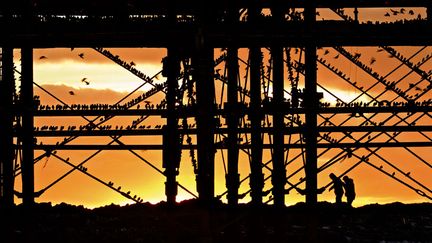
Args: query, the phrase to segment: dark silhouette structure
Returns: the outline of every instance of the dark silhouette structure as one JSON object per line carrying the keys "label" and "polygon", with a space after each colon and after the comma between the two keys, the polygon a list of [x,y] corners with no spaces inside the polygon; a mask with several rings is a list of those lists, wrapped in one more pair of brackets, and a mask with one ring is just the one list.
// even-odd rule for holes
{"label": "dark silhouette structure", "polygon": [[347,204],[351,206],[356,196],[355,189],[355,185],[353,179],[347,176],[344,176],[343,179],[343,184],[345,195],[347,202]]}
{"label": "dark silhouette structure", "polygon": [[[305,183],[305,199],[308,204],[315,205],[324,182],[318,181],[318,174],[345,159],[343,175],[361,165],[371,167],[427,199],[432,199],[428,185],[396,166],[396,162],[382,156],[383,148],[396,148],[413,157],[429,170],[432,166],[415,148],[431,147],[431,124],[424,120],[432,111],[429,99],[432,77],[422,66],[432,55],[423,55],[418,62],[390,46],[411,46],[420,48],[416,55],[425,50],[432,40],[431,3],[426,0],[304,0],[223,0],[215,2],[192,0],[91,0],[85,1],[26,0],[22,1],[2,1],[0,7],[1,78],[0,83],[0,197],[2,205],[14,205],[15,178],[22,177],[22,187],[17,190],[25,205],[32,205],[36,198],[72,172],[79,172],[138,204],[143,201],[115,183],[97,178],[84,166],[93,157],[74,163],[55,153],[61,150],[115,150],[127,151],[165,177],[165,192],[168,203],[175,204],[178,188],[210,206],[216,198],[226,197],[228,204],[237,205],[244,196],[249,195],[254,206],[272,202],[279,207],[285,205],[285,190]],[[131,93],[120,102],[112,104],[68,104],[54,96],[60,103],[56,106],[45,106],[34,94],[34,87],[50,93],[33,80],[33,48],[89,48],[121,66],[150,88],[143,94]],[[167,54],[161,72],[155,75],[147,75],[135,68],[135,62],[125,61],[104,47],[143,47],[164,48]],[[363,56],[343,46],[374,47],[408,70],[414,78],[410,86],[407,81],[391,76],[398,68],[384,75],[364,63]],[[361,22],[358,12],[370,8],[426,8],[427,17],[391,22]],[[54,157],[72,169],[46,187],[35,190],[34,165],[49,157]],[[361,95],[347,101],[318,81],[317,68],[326,70],[336,79]],[[196,178],[196,193],[182,185],[177,178],[183,151],[188,151]],[[36,117],[83,117],[85,123],[76,127],[34,127]],[[215,196],[215,152],[226,153],[226,191]],[[344,58],[370,79],[369,83],[361,84],[330,62],[335,61]],[[160,136],[162,143],[127,144],[121,141],[122,136]],[[143,158],[136,150],[156,150],[162,152],[162,169]],[[108,137],[112,142],[105,144],[78,144],[71,141],[84,136]],[[137,117],[132,124],[113,126],[106,122],[117,116]],[[250,175],[242,175],[238,172],[241,155],[249,157]],[[324,20],[316,13],[323,9],[331,11],[338,20]],[[164,123],[156,126],[143,125],[148,117],[164,118]],[[15,69],[14,50],[21,50],[21,70]],[[149,98],[161,93],[166,97],[157,104],[149,104]],[[44,137],[59,138],[59,143],[39,143]],[[324,103],[323,96],[335,98],[336,104]],[[240,184],[248,182],[250,190],[240,191]],[[267,185],[271,188],[271,198],[262,193]],[[263,161],[264,152],[271,152],[271,161]],[[380,60],[367,58],[374,68]],[[417,137],[398,136],[414,132]],[[160,73],[166,80],[157,82]],[[219,85],[224,87],[216,98]],[[87,116],[95,116],[98,120],[90,120]],[[380,162],[370,162],[371,157]]]}
{"label": "dark silhouette structure", "polygon": [[333,190],[335,195],[335,200],[336,204],[340,205],[342,202],[342,198],[344,194],[344,185],[341,179],[334,174],[335,173],[330,173],[329,176],[331,178],[333,185],[329,188],[329,192],[331,190]]}

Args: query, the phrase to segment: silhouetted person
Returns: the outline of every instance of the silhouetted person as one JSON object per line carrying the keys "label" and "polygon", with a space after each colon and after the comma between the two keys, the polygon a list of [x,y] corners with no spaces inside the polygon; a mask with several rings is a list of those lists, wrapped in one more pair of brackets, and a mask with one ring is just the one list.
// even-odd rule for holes
{"label": "silhouetted person", "polygon": [[344,185],[341,179],[337,177],[334,173],[332,173],[328,176],[332,179],[333,184],[329,189],[329,191],[334,190],[335,195],[336,199],[336,204],[341,204],[342,202],[342,197],[344,193],[343,185]]}
{"label": "silhouetted person", "polygon": [[354,200],[356,195],[355,192],[355,188],[354,184],[353,179],[347,176],[344,176],[343,178],[344,184],[343,184],[345,192],[345,196],[347,200],[348,205],[350,205],[351,207],[353,200]]}

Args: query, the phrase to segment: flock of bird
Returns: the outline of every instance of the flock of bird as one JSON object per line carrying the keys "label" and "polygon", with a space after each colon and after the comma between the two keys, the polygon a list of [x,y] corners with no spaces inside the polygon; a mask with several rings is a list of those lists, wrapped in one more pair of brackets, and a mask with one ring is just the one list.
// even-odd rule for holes
{"label": "flock of bird", "polygon": [[[83,78],[82,77],[81,82],[87,85],[90,85],[90,82],[86,79],[88,78]],[[42,55],[39,57],[39,61],[40,60],[48,59],[48,57],[44,55]],[[84,59],[84,55],[86,54],[83,53],[79,53],[78,56],[79,58]],[[75,92],[71,90],[71,91],[67,92],[71,95],[75,95]],[[74,51],[75,48],[73,47],[71,47],[71,51]]]}
{"label": "flock of bird", "polygon": [[[397,16],[397,15],[402,14],[402,15],[406,13],[406,10],[403,8],[402,8],[398,11],[399,10],[390,9],[390,13],[391,11],[392,15]],[[415,14],[413,10],[409,10],[408,13],[409,15],[413,15]],[[384,16],[388,17],[392,16],[391,15],[388,11]]]}

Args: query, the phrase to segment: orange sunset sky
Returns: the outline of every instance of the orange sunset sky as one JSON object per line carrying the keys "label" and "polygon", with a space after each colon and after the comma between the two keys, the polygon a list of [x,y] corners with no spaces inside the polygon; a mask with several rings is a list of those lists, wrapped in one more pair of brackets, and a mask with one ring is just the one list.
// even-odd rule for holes
{"label": "orange sunset sky", "polygon": [[[67,104],[89,104],[94,103],[111,104],[115,103],[143,83],[140,79],[91,48],[52,48],[52,49],[34,49],[34,81]],[[165,200],[164,189],[164,176],[129,151],[103,151],[85,164],[88,172],[106,182],[112,181],[115,186],[121,186],[124,192],[130,191],[132,195],[136,195],[149,202],[154,203]],[[93,208],[113,203],[123,205],[133,202],[79,171],[75,171],[51,187],[38,198],[36,202],[68,203]],[[432,196],[428,188],[432,188],[431,167],[426,164],[432,162],[431,148],[423,148],[382,148],[374,155],[370,156],[370,162],[399,178],[404,182]],[[372,203],[387,203],[397,201],[409,203],[430,201],[369,165],[362,163],[348,174],[355,179],[357,198],[352,205],[357,206]],[[161,60],[166,54],[166,49],[136,48],[106,48],[124,61],[136,63],[136,68],[150,77],[162,70]],[[344,102],[349,102],[360,95],[359,102],[370,102],[371,98],[354,88],[321,64],[318,64],[318,84],[329,90]],[[378,47],[343,47],[351,53],[361,53],[359,60],[384,77],[401,63]],[[352,80],[366,88],[375,83],[374,79],[360,68],[341,56],[336,59],[337,51],[329,46],[318,49],[318,56],[343,72]],[[54,157],[42,160],[35,165],[35,191],[42,190],[72,168]],[[418,14],[425,16],[425,9],[412,9],[416,15],[397,15],[385,17],[389,9],[372,9],[360,11],[360,21],[374,20],[387,21],[417,18]],[[178,182],[196,194],[195,178],[188,150],[183,153]],[[217,151],[215,162],[215,187],[216,195],[225,192],[225,172],[226,152]],[[333,172],[338,175],[359,161],[357,157],[343,159],[319,174],[318,187],[324,186],[329,183],[328,173]],[[35,118],[35,126],[54,125],[86,125],[85,120],[80,117],[66,118],[60,117]],[[67,159],[74,164],[79,164],[95,151],[58,151],[57,155]],[[134,151],[141,157],[162,171],[162,153],[154,151]],[[126,144],[161,144],[161,137],[141,137],[123,137],[119,139]],[[71,144],[108,144],[112,140],[108,137],[81,137]],[[240,168],[241,180],[250,173],[248,158],[244,152],[240,152]],[[397,136],[398,141],[429,141],[418,133],[403,133]],[[35,95],[39,95],[42,105],[56,105],[57,101],[35,86]],[[408,74],[398,86],[404,90],[422,78],[416,74]],[[405,57],[409,57],[423,47],[402,46],[394,48]],[[416,125],[431,125],[432,118],[419,114],[407,120],[410,122],[416,120]],[[128,124],[138,117],[116,117],[107,123],[114,126]],[[411,71],[404,66],[388,76],[387,80],[396,81]],[[304,197],[293,190],[286,197],[286,205],[304,201]],[[428,55],[432,55],[432,47],[427,47],[412,59],[413,64],[419,62]],[[304,164],[300,157],[286,167],[289,175]],[[319,165],[325,163],[341,150],[335,149],[320,157],[318,161]],[[164,119],[152,117],[143,123],[147,126],[164,125]],[[317,19],[339,19],[328,10],[321,10]],[[326,192],[319,196],[319,201],[334,201],[333,192]],[[335,105],[336,99],[322,89],[317,89],[324,94],[324,101]],[[64,138],[40,138],[38,142],[46,144],[54,144]],[[385,90],[384,86],[379,85],[369,91],[370,95],[375,96]],[[179,188],[178,201],[194,197]],[[147,84],[128,99],[135,98],[152,87]],[[295,183],[305,175],[303,171],[290,178],[290,183]],[[420,68],[428,73],[432,68],[432,60],[423,64]],[[161,93],[148,100],[157,105],[164,97]],[[335,116],[332,121],[339,123],[348,118],[347,114]],[[243,193],[250,189],[247,179],[241,186],[239,192]],[[220,102],[221,82],[216,80],[218,104]],[[388,92],[379,99],[392,99],[396,97],[395,93]],[[374,121],[384,121],[390,114],[374,116]],[[349,125],[360,125],[365,119],[351,119]],[[392,117],[385,125],[397,125],[400,120]],[[395,165],[403,172],[410,172],[410,178],[404,176],[390,165]],[[15,49],[16,65],[19,69],[20,51]],[[360,156],[370,154],[366,149],[360,149],[355,153]],[[300,150],[291,150],[288,155],[290,159],[299,154]],[[372,141],[387,141],[389,137],[384,134]],[[16,179],[16,190],[21,191],[21,176]],[[264,48],[264,65],[268,65],[269,54]],[[240,56],[243,60],[247,61],[247,52],[242,48]],[[290,137],[286,135],[286,142],[300,139],[297,135]],[[292,58],[299,60],[299,53],[292,48]],[[270,160],[270,154],[267,150],[264,154],[263,162]],[[166,79],[160,75],[154,81],[161,84]],[[425,80],[417,86],[423,90],[428,85]],[[290,84],[285,73],[285,87],[290,91]],[[432,98],[430,91],[418,101]],[[271,180],[266,180],[265,189],[271,188]],[[215,48],[215,58],[221,54],[221,50]],[[266,177],[270,175],[269,170],[262,168]],[[80,81],[84,78],[89,81],[89,86]],[[426,137],[432,137],[432,132],[425,132]],[[224,63],[215,67],[224,70]],[[303,81],[301,77],[299,87],[304,88]],[[336,139],[342,134],[332,134]],[[241,202],[247,202],[251,199],[247,197]],[[240,64],[240,70],[245,68],[244,64]],[[70,95],[68,91],[73,91],[76,95]],[[319,148],[318,155],[325,150]],[[79,57],[80,52],[84,54],[84,58]],[[383,159],[392,163],[387,165]],[[36,151],[35,158],[41,153]]]}

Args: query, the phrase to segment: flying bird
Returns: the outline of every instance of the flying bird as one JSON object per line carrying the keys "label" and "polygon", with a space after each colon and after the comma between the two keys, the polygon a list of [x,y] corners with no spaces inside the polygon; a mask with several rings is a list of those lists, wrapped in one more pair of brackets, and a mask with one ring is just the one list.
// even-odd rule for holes
{"label": "flying bird", "polygon": [[376,61],[376,60],[373,56],[370,61],[370,65],[373,65]]}
{"label": "flying bird", "polygon": [[337,54],[334,58],[334,59],[338,59],[339,58],[339,54]]}
{"label": "flying bird", "polygon": [[392,15],[397,15],[399,12],[396,10],[390,9],[390,11],[394,14]]}
{"label": "flying bird", "polygon": [[87,85],[89,85],[90,84],[88,80],[87,82],[87,78],[84,78],[80,81],[83,82]]}
{"label": "flying bird", "polygon": [[403,14],[405,13],[405,9],[403,7],[401,10],[400,8],[400,13]]}
{"label": "flying bird", "polygon": [[83,59],[84,57],[84,53],[80,53],[78,56]]}
{"label": "flying bird", "polygon": [[45,59],[47,59],[47,57],[42,55],[42,56],[39,57],[40,60]]}

